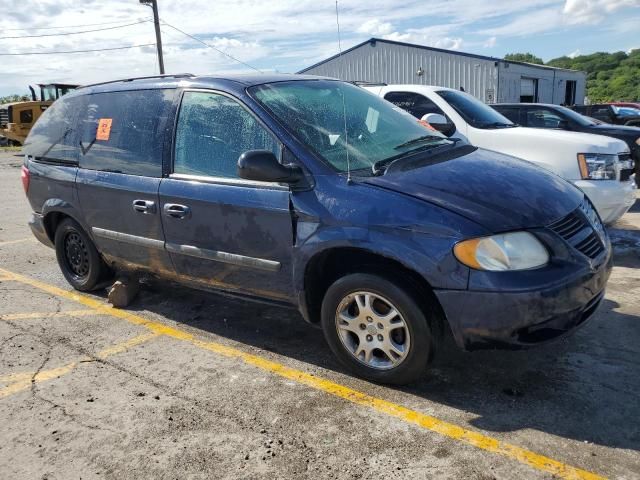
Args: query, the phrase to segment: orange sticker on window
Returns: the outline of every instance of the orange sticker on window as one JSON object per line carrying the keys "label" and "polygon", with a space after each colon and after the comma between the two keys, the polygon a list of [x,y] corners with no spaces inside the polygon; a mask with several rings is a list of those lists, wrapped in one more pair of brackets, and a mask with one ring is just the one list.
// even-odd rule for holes
{"label": "orange sticker on window", "polygon": [[112,118],[101,118],[99,120],[96,135],[96,140],[100,140],[105,141],[109,140],[110,133],[112,122]]}

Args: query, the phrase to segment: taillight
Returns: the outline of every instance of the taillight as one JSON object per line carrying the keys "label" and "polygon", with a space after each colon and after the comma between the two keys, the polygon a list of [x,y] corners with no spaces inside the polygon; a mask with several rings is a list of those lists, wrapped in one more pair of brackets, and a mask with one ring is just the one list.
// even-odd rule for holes
{"label": "taillight", "polygon": [[23,186],[25,193],[28,193],[29,186],[30,180],[30,173],[28,168],[24,165],[23,164],[21,171],[21,178]]}

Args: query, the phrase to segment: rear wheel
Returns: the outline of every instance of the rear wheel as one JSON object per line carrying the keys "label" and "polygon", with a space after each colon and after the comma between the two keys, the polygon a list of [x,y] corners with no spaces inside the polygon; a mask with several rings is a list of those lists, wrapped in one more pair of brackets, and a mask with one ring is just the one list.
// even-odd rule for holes
{"label": "rear wheel", "polygon": [[424,372],[434,350],[434,339],[427,317],[413,297],[409,289],[401,287],[384,278],[369,274],[352,274],[339,279],[329,287],[322,304],[322,325],[325,336],[333,352],[343,364],[357,375],[379,383],[404,384],[417,380]]}
{"label": "rear wheel", "polygon": [[76,289],[82,291],[89,291],[95,289],[106,274],[108,270],[93,243],[78,223],[68,217],[60,223],[55,232],[55,247],[57,260],[60,268],[67,281]]}

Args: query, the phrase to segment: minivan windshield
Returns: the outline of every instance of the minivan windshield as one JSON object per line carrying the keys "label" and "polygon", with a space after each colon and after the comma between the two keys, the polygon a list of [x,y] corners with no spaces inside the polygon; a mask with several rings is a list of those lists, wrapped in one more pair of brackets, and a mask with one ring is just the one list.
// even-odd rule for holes
{"label": "minivan windshield", "polygon": [[260,85],[249,89],[252,96],[293,133],[298,139],[339,172],[346,172],[349,167],[352,172],[362,175],[372,174],[374,165],[398,159],[418,150],[427,150],[434,146],[454,143],[438,132],[426,128],[411,115],[398,107],[361,88],[348,83],[331,80],[303,80]]}
{"label": "minivan windshield", "polygon": [[477,128],[485,129],[508,128],[518,126],[507,118],[492,108],[467,93],[451,90],[441,90],[436,92],[441,97],[471,126]]}

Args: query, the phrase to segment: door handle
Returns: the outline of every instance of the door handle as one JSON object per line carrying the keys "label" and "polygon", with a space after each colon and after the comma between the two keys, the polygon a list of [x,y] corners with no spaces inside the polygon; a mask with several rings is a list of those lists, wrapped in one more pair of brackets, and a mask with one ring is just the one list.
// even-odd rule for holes
{"label": "door handle", "polygon": [[164,214],[169,217],[173,218],[182,219],[190,217],[191,213],[191,208],[185,205],[175,204],[165,204],[163,208]]}
{"label": "door handle", "polygon": [[156,212],[156,206],[154,201],[144,200],[134,200],[132,203],[133,210],[140,213],[147,214],[152,214]]}

